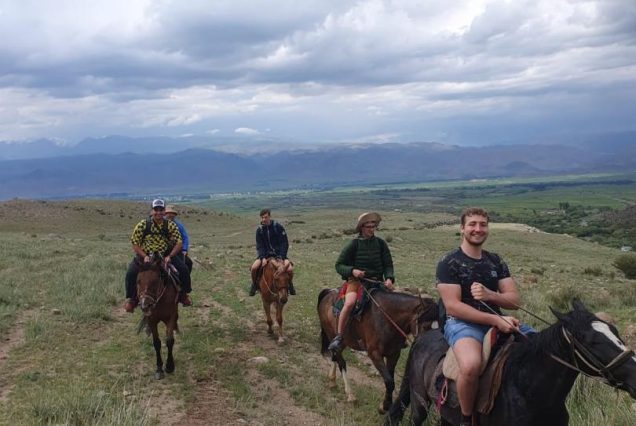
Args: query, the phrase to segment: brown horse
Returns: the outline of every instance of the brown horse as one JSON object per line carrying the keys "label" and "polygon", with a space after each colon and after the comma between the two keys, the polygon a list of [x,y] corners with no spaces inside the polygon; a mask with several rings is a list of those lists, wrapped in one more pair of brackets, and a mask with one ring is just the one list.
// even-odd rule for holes
{"label": "brown horse", "polygon": [[174,331],[178,331],[178,304],[178,290],[171,277],[169,272],[164,268],[162,256],[158,253],[153,253],[149,263],[141,263],[139,272],[137,276],[137,293],[143,315],[139,325],[139,332],[145,324],[148,334],[152,334],[153,344],[156,354],[157,369],[155,375],[156,379],[164,379],[163,362],[161,355],[161,342],[158,332],[158,323],[163,322],[166,327],[166,344],[168,351],[165,369],[166,373],[172,373],[175,368],[173,355]]}
{"label": "brown horse", "polygon": [[259,289],[266,316],[266,320],[268,327],[268,334],[273,334],[272,326],[273,322],[271,315],[271,305],[275,303],[276,311],[276,318],[278,325],[278,343],[284,343],[283,330],[283,320],[282,313],[284,305],[287,304],[289,284],[292,278],[292,274],[286,269],[283,261],[275,258],[268,258],[267,263],[262,269],[259,281]]}
{"label": "brown horse", "polygon": [[[372,299],[358,319],[351,319],[343,335],[343,348],[347,346],[355,350],[365,350],[383,379],[385,386],[385,397],[379,408],[381,414],[390,408],[395,385],[394,376],[395,367],[406,342],[406,335],[411,334],[416,335],[421,331],[430,329],[433,322],[437,320],[438,311],[437,304],[431,299],[398,292],[375,291]],[[328,344],[336,334],[337,320],[332,307],[338,296],[338,291],[334,289],[323,289],[318,296],[318,313],[321,325],[322,355],[329,355]],[[331,353],[333,363],[329,374],[330,386],[335,386],[337,364],[343,379],[348,403],[356,400],[349,385],[346,375],[346,364],[341,352]]]}

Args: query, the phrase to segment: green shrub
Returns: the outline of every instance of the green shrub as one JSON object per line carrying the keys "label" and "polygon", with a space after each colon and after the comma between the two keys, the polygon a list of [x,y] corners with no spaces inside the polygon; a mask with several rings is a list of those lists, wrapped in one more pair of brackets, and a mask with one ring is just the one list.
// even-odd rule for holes
{"label": "green shrub", "polygon": [[624,273],[626,278],[631,279],[636,279],[636,254],[631,253],[621,255],[614,261],[613,266],[620,270]]}
{"label": "green shrub", "polygon": [[597,276],[601,276],[603,273],[600,267],[596,266],[597,267],[586,267],[583,272],[587,275]]}

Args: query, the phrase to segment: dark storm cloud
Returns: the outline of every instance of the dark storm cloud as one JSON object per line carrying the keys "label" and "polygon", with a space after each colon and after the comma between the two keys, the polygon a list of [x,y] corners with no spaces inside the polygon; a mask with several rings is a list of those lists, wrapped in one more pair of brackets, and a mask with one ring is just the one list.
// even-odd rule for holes
{"label": "dark storm cloud", "polygon": [[[636,1],[550,1],[458,1],[451,6],[435,1],[400,0],[332,1],[160,1],[140,0],[100,2],[0,0],[0,139],[57,136],[63,138],[93,137],[95,131],[118,133],[234,133],[239,127],[263,133],[265,126],[279,136],[302,139],[307,132],[319,139],[366,137],[372,133],[402,135],[405,139],[445,134],[464,134],[462,128],[475,129],[475,116],[484,121],[484,134],[502,133],[497,123],[508,117],[525,117],[528,127],[539,129],[542,115],[553,110],[572,117],[561,122],[574,123],[584,121],[598,105],[614,110],[614,104],[633,111],[635,105],[623,96],[636,88]],[[599,112],[599,128],[628,126]],[[566,131],[549,117],[542,131]],[[622,102],[606,105],[603,99],[620,98]],[[302,132],[304,128],[324,131]],[[294,116],[293,126],[286,118]]]}

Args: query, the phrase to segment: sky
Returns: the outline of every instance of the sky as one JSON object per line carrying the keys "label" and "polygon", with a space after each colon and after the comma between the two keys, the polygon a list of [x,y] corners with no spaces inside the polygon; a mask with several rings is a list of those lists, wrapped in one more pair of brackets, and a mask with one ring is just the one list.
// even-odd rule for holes
{"label": "sky", "polygon": [[476,0],[472,1],[220,0],[0,0],[0,141],[30,141],[46,137],[67,144],[109,135],[233,137],[237,139],[267,138],[301,144],[319,142],[405,142],[428,141],[466,145],[542,141],[569,135],[634,130],[636,111],[636,0]]}

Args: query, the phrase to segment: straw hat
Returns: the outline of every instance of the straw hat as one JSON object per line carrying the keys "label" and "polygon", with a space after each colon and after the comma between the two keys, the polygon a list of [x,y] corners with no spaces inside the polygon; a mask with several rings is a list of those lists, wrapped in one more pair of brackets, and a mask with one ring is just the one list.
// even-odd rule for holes
{"label": "straw hat", "polygon": [[364,224],[369,222],[373,222],[377,225],[382,221],[381,217],[378,213],[374,212],[368,212],[361,214],[358,218],[356,228],[355,228],[357,232],[361,232],[361,228]]}
{"label": "straw hat", "polygon": [[165,213],[172,213],[176,215],[178,215],[178,213],[175,209],[174,205],[168,205],[167,207],[166,205]]}

